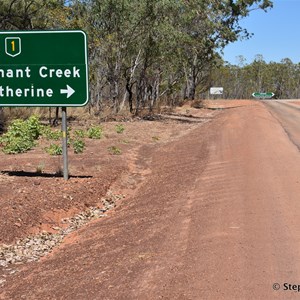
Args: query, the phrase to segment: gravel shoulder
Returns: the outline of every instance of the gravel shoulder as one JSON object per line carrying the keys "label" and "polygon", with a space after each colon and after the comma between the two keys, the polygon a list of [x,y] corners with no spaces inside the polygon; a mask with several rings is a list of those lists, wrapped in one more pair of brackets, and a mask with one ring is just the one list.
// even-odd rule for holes
{"label": "gravel shoulder", "polygon": [[[122,170],[108,186],[112,194],[120,196],[104,218],[93,220],[65,237],[62,244],[41,260],[6,269],[0,299],[277,299],[293,299],[295,293],[291,291],[273,291],[272,286],[275,282],[281,285],[285,282],[296,284],[300,271],[299,249],[300,210],[298,198],[300,183],[298,178],[300,162],[299,152],[282,127],[262,103],[255,101],[216,101],[212,110],[192,110],[186,107],[180,108],[177,113],[203,117],[202,113],[213,114],[209,122],[199,123],[189,123],[171,120],[167,122],[140,122],[144,127],[133,123],[137,143],[115,159],[125,159]],[[113,157],[109,156],[108,166],[112,166]],[[145,141],[149,138],[151,142],[143,143],[143,133]],[[96,159],[89,157],[95,166]]]}
{"label": "gravel shoulder", "polygon": [[[117,202],[129,197],[143,179],[143,170],[134,170],[139,150],[143,146],[148,145],[155,148],[187,134],[189,130],[195,127],[192,118],[183,117],[188,108],[192,111],[200,123],[212,118],[217,113],[207,109],[198,110],[188,107],[179,109],[175,120],[159,115],[154,118],[129,120],[121,123],[125,129],[122,134],[116,133],[115,127],[121,122],[109,122],[101,124],[104,131],[104,137],[100,140],[86,140],[86,149],[83,154],[76,155],[69,151],[69,160],[70,180],[65,181],[56,174],[61,171],[62,157],[58,156],[50,156],[44,152],[44,143],[29,152],[17,155],[6,155],[0,152],[0,219],[0,268],[3,274],[0,284],[5,281],[6,271],[12,265],[38,260],[52,251],[71,233],[92,220],[105,217],[109,211],[117,206]],[[90,124],[70,122],[73,129],[83,129]],[[121,150],[121,155],[112,155],[108,149],[113,146]],[[98,124],[95,119],[91,124]]]}

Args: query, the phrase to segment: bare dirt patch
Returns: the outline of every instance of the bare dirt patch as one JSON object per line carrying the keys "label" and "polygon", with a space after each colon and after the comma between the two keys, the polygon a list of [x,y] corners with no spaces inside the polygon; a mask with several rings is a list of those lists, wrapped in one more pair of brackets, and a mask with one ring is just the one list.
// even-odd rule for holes
{"label": "bare dirt patch", "polygon": [[[104,136],[99,141],[85,138],[86,148],[83,154],[74,154],[70,147],[69,154],[69,163],[70,179],[66,182],[61,176],[62,156],[51,156],[45,152],[46,140],[39,141],[39,146],[24,154],[12,155],[6,155],[0,152],[0,216],[3,221],[0,224],[0,266],[5,267],[0,273],[0,284],[4,282],[10,265],[18,264],[37,260],[53,251],[57,245],[71,243],[74,236],[69,234],[95,219],[108,216],[119,203],[133,197],[139,187],[144,180],[152,171],[148,168],[149,162],[144,161],[143,154],[146,150],[149,158],[149,151],[156,151],[170,142],[178,140],[200,125],[210,121],[226,107],[232,108],[244,105],[252,105],[254,102],[215,100],[205,102],[205,106],[201,109],[193,107],[189,104],[174,110],[166,114],[147,115],[141,118],[112,121],[100,124],[98,120],[80,121],[70,120],[69,125],[73,129],[86,129],[93,125],[102,125]],[[119,134],[116,129],[120,124],[125,130]]]}
{"label": "bare dirt patch", "polygon": [[[42,144],[31,151],[23,154],[13,155],[7,155],[0,153],[0,220],[0,244],[10,244],[21,238],[44,231],[55,233],[58,227],[64,227],[63,219],[68,218],[90,207],[103,207],[102,199],[114,183],[119,180],[120,184],[116,186],[129,194],[142,179],[143,170],[134,170],[137,151],[143,145],[150,144],[154,147],[178,138],[197,125],[185,120],[180,120],[180,116],[187,113],[181,109],[176,112],[177,117],[173,119],[160,116],[159,120],[150,121],[141,119],[121,123],[125,128],[124,132],[119,135],[116,131],[115,126],[120,123],[110,122],[101,124],[104,131],[104,138],[97,140],[86,139],[86,150],[81,154],[75,154],[69,151],[69,168],[71,177],[67,182],[57,174],[61,173],[62,156],[51,156],[44,151],[44,145]],[[213,117],[217,112],[205,109],[201,110],[190,108],[188,114],[198,117],[200,122]],[[86,124],[72,123],[68,124],[74,128],[85,128]],[[121,151],[121,155],[114,155],[110,151],[113,147]],[[118,194],[120,190],[113,191]],[[182,117],[189,119],[187,115]]]}
{"label": "bare dirt patch", "polygon": [[[151,125],[168,134],[164,142],[160,139],[145,143],[141,142],[120,156],[130,155],[126,171],[120,174],[110,189],[128,196],[104,219],[92,222],[67,237],[63,244],[40,262],[11,267],[12,275],[0,277],[1,290],[0,299],[186,299],[235,299],[256,298],[273,299],[278,297],[293,298],[294,294],[283,291],[273,291],[272,284],[281,280],[293,283],[299,274],[299,264],[296,257],[299,252],[299,240],[297,236],[299,229],[299,179],[299,151],[290,141],[282,127],[261,101],[254,101],[245,107],[235,107],[228,101],[228,109],[204,111],[218,114],[212,121],[204,124],[181,122],[175,120],[146,122],[146,127],[138,127],[149,135]],[[191,111],[181,113],[184,120],[197,118]],[[176,119],[182,116],[175,110]],[[290,110],[296,114],[298,110]]]}
{"label": "bare dirt patch", "polygon": [[300,107],[300,101],[299,100],[297,101],[291,101],[288,103],[296,104],[294,105],[299,105]]}

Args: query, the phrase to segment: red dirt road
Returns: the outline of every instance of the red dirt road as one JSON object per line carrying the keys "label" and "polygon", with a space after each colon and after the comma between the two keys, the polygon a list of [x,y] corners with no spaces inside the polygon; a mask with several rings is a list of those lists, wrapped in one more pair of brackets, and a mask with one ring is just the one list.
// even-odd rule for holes
{"label": "red dirt road", "polygon": [[[10,276],[0,292],[0,299],[200,299],[292,299],[300,296],[297,291],[285,290],[285,284],[300,285],[300,154],[279,122],[262,103],[254,101],[247,105],[225,110],[209,123],[196,127],[182,138],[156,147],[149,145],[141,148],[131,172],[144,177],[143,181],[128,200],[123,202],[109,217],[92,223],[73,234],[50,256],[39,262],[25,265],[22,271]],[[273,290],[273,283],[281,284],[278,291]]]}

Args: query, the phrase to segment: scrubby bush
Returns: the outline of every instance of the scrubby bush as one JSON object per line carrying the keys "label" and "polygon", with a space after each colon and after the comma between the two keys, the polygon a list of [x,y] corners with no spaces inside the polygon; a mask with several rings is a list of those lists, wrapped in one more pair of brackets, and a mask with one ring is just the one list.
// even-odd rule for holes
{"label": "scrubby bush", "polygon": [[7,132],[0,138],[0,142],[3,148],[2,149],[4,153],[11,154],[23,153],[31,149],[36,145],[36,141],[40,135],[42,130],[42,125],[41,125],[37,116],[33,115],[25,121],[20,119],[14,120],[8,128]]}
{"label": "scrubby bush", "polygon": [[61,130],[56,130],[58,129],[54,130],[50,128],[52,127],[48,126],[43,126],[42,131],[42,136],[44,137],[48,140],[58,140],[62,138],[62,135]]}
{"label": "scrubby bush", "polygon": [[108,150],[110,154],[114,155],[118,155],[122,154],[122,150],[116,146],[110,146],[112,147],[108,147]]}
{"label": "scrubby bush", "polygon": [[55,144],[53,143],[54,144],[50,144],[50,146],[46,148],[45,149],[48,154],[53,155],[62,155],[62,146],[60,145]]}
{"label": "scrubby bush", "polygon": [[90,127],[87,132],[87,134],[88,138],[93,139],[101,139],[103,134],[103,129],[99,126],[93,126],[95,127]]}
{"label": "scrubby bush", "polygon": [[85,133],[84,130],[80,129],[74,131],[74,135],[79,138],[84,138],[85,137]]}
{"label": "scrubby bush", "polygon": [[77,139],[73,141],[73,149],[75,154],[77,154],[82,153],[85,147],[85,144],[83,140]]}
{"label": "scrubby bush", "polygon": [[122,124],[117,124],[115,127],[116,132],[120,134],[123,133],[123,132],[125,129],[124,125]]}

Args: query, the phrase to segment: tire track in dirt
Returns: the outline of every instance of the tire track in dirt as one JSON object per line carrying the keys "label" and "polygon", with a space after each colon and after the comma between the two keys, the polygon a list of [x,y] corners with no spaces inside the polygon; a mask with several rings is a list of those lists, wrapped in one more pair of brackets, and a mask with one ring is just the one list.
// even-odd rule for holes
{"label": "tire track in dirt", "polygon": [[[229,239],[236,234],[236,230],[240,223],[236,220],[232,222],[225,228],[223,222],[227,223],[227,214],[223,214],[224,205],[227,209],[236,199],[240,199],[241,193],[240,186],[244,179],[237,174],[242,172],[243,165],[240,160],[231,157],[232,145],[225,140],[225,147],[219,148],[219,141],[216,137],[216,132],[220,132],[224,124],[221,119],[218,124],[214,126],[214,130],[210,130],[207,136],[209,153],[209,158],[203,170],[196,175],[193,171],[197,169],[196,165],[191,166],[191,174],[194,179],[184,197],[184,203],[180,214],[176,216],[176,224],[172,224],[173,228],[168,228],[168,233],[171,241],[166,242],[168,246],[164,253],[165,261],[157,261],[154,268],[145,273],[139,281],[138,289],[140,293],[134,294],[132,299],[157,299],[161,298],[172,299],[215,299],[213,295],[215,286],[212,282],[218,282],[214,278],[220,270],[226,269],[230,273],[227,265],[228,261],[212,259],[218,255],[219,248],[225,239]],[[222,249],[222,254],[234,262],[235,267],[244,265],[243,259],[239,258],[234,249],[234,244]],[[233,290],[242,285],[241,278],[233,276],[231,280]],[[160,283],[163,277],[164,284]],[[176,287],[173,291],[170,286]],[[176,241],[171,240],[176,236]]]}
{"label": "tire track in dirt", "polygon": [[[277,122],[260,106],[247,108],[222,116],[214,130],[218,133],[210,138],[208,163],[185,197],[186,201],[185,207],[186,215],[184,220],[177,219],[178,241],[172,244],[168,259],[157,261],[152,270],[148,270],[139,282],[139,293],[134,294],[133,300],[144,296],[148,299],[160,298],[173,299],[257,299],[294,298],[295,294],[288,291],[284,293],[273,291],[272,286],[273,282],[296,282],[299,274],[299,260],[297,254],[300,247],[297,235],[299,228],[299,213],[290,210],[288,205],[299,206],[297,195],[299,188],[297,177],[298,169],[294,162],[300,160],[297,151],[290,143],[284,132]],[[174,233],[172,229],[168,230],[171,237]]]}

